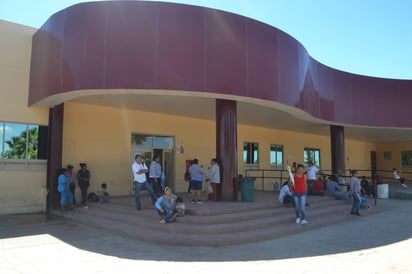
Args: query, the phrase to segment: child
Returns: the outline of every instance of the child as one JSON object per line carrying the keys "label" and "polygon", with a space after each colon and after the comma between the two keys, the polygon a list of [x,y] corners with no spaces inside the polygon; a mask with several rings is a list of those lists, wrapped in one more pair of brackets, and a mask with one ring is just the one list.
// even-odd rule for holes
{"label": "child", "polygon": [[177,197],[176,195],[172,193],[172,189],[167,186],[164,189],[164,195],[163,195],[155,202],[155,206],[158,213],[160,217],[159,223],[165,224],[166,223],[175,221],[177,214],[176,204],[177,202]]}
{"label": "child", "polygon": [[176,203],[177,217],[183,217],[185,214],[185,204],[183,203],[183,199],[180,197],[179,196],[176,200],[177,204]]}
{"label": "child", "polygon": [[106,183],[102,183],[101,186],[101,190],[95,192],[96,196],[97,195],[99,202],[103,203],[107,203],[109,200],[109,195],[107,191],[107,185]]}

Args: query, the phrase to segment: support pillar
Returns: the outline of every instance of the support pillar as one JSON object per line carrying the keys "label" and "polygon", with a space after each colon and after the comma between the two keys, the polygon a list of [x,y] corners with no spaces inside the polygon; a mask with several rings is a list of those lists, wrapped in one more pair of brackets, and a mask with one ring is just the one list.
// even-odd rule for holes
{"label": "support pillar", "polygon": [[57,189],[57,181],[58,177],[57,170],[62,167],[62,155],[63,133],[63,125],[64,103],[49,109],[49,129],[48,140],[47,175],[47,189],[48,193],[47,200],[47,212],[49,213],[55,209],[59,208],[60,195]]}
{"label": "support pillar", "polygon": [[220,167],[221,183],[218,190],[218,201],[236,201],[237,199],[238,164],[237,155],[237,105],[235,101],[219,99],[216,99],[216,156],[219,162]]}
{"label": "support pillar", "polygon": [[331,157],[332,169],[332,173],[336,173],[340,172],[344,174],[346,170],[345,144],[344,131],[344,127],[340,126],[335,126],[331,125],[330,127],[331,149]]}

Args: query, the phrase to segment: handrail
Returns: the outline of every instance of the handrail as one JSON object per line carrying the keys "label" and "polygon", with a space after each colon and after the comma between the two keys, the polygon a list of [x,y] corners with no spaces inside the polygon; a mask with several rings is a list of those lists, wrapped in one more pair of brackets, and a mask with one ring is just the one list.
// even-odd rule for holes
{"label": "handrail", "polygon": [[[261,179],[262,191],[264,191],[265,179],[275,179],[279,180],[279,188],[281,188],[283,180],[288,179],[289,175],[287,169],[245,169],[245,177],[252,177]],[[393,170],[376,170],[374,174],[376,174],[380,176],[382,180],[392,182],[396,181],[393,176]],[[366,170],[358,169],[358,170],[362,176],[365,176],[367,179],[372,181],[373,177],[369,175],[362,175],[363,174],[372,174],[372,170]],[[412,172],[407,171],[403,171],[401,177],[404,177],[406,181],[412,182]],[[333,174],[331,170],[321,170],[318,176],[322,176],[325,181],[327,177]],[[351,178],[350,169],[345,170],[343,177],[347,178]],[[273,174],[267,174],[271,172]]]}

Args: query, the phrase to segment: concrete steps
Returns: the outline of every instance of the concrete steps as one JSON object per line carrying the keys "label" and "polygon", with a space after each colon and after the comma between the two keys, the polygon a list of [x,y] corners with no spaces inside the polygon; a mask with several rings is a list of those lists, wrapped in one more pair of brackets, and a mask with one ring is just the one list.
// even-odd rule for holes
{"label": "concrete steps", "polygon": [[[201,246],[211,246],[247,243],[271,239],[341,222],[353,220],[361,217],[350,215],[351,201],[341,201],[328,197],[308,196],[307,218],[310,224],[304,226],[295,224],[295,218],[294,209],[290,207],[282,207],[275,201],[277,194],[270,192],[256,192],[255,197],[255,202],[250,203],[234,202],[221,202],[205,203],[201,205],[195,204],[186,204],[186,216],[177,218],[176,223],[164,224],[158,223],[158,215],[146,196],[142,197],[143,211],[136,211],[134,204],[134,197],[121,197],[111,198],[108,204],[91,203],[87,210],[80,207],[64,213],[64,216],[78,222],[114,232],[124,236],[152,242],[174,245]],[[384,210],[377,206],[367,210],[362,210],[361,214],[366,216]]]}

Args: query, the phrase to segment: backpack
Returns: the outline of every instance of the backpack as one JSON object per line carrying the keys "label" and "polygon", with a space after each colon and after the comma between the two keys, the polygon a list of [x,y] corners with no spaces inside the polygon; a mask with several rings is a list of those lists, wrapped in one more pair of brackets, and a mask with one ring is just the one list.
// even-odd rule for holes
{"label": "backpack", "polygon": [[99,198],[97,194],[93,192],[91,193],[89,193],[88,197],[88,201],[93,202],[98,202],[99,200]]}

